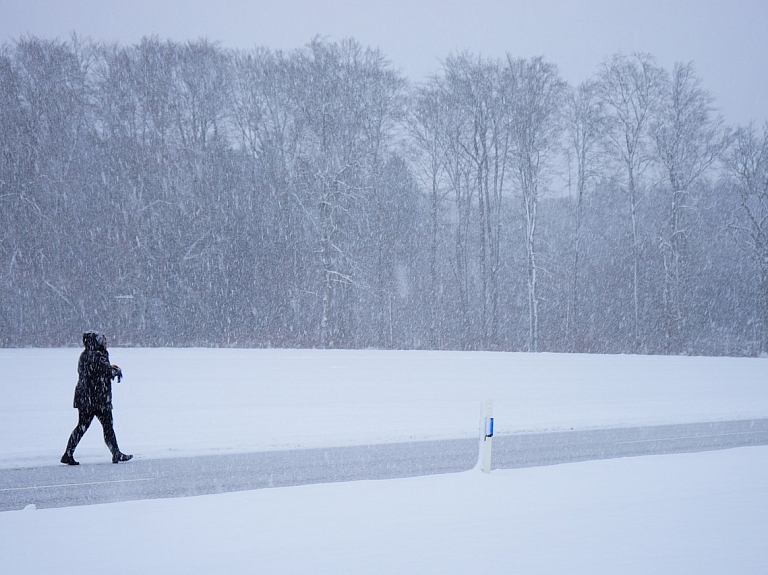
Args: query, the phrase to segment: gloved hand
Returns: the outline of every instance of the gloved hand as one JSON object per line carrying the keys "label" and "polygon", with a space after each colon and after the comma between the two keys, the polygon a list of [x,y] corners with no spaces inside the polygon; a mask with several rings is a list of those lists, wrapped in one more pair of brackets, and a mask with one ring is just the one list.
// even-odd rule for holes
{"label": "gloved hand", "polygon": [[122,379],[122,372],[120,368],[116,365],[112,363],[113,378],[117,376],[118,383],[120,383]]}

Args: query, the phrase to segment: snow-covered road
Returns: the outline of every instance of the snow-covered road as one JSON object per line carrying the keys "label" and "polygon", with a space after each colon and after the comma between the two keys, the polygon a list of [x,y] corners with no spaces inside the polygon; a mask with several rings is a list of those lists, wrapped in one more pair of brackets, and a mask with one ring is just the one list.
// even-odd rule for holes
{"label": "snow-covered road", "polygon": [[[371,479],[389,479],[465,471],[473,466],[477,458],[476,440],[461,439],[328,448],[132,461],[128,464],[112,465],[106,457],[103,464],[90,464],[73,467],[57,466],[0,470],[0,511],[21,509],[32,503],[38,508],[60,507],[146,499],[203,495],[275,487]],[[631,456],[691,452],[768,444],[768,418],[759,420],[539,433],[526,433],[501,436],[494,439],[494,469],[508,469]]]}

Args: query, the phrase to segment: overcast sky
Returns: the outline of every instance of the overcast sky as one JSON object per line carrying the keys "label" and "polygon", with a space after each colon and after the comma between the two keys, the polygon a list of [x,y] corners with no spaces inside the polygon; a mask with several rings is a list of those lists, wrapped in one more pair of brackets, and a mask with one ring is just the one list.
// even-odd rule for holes
{"label": "overcast sky", "polygon": [[0,37],[4,43],[28,34],[49,38],[67,39],[72,32],[97,40],[134,43],[147,35],[157,34],[161,39],[185,40],[205,37],[226,47],[247,48],[258,46],[289,50],[302,46],[318,34],[334,41],[352,36],[363,45],[380,48],[387,58],[409,78],[416,81],[439,71],[439,61],[452,52],[466,50],[489,57],[542,55],[559,66],[564,78],[574,84],[592,76],[603,59],[614,52],[649,51],[669,70],[676,61],[692,61],[728,122],[745,124],[752,120],[761,125],[768,119],[768,0],[636,0],[632,2],[601,0],[130,0],[0,0]]}

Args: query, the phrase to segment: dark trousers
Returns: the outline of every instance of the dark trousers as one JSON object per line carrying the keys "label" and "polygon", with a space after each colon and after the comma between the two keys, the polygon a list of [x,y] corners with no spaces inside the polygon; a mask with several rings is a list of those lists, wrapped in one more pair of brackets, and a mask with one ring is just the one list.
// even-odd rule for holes
{"label": "dark trousers", "polygon": [[91,424],[95,416],[99,421],[103,429],[105,443],[113,454],[119,453],[119,449],[114,430],[112,413],[111,409],[95,411],[79,409],[79,420],[77,425],[72,432],[69,439],[66,451],[67,454],[72,455],[81,439]]}

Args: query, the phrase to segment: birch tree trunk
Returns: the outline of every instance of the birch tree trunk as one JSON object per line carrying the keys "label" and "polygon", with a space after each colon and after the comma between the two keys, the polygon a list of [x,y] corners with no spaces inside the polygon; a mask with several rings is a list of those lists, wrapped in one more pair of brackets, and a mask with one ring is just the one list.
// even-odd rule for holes
{"label": "birch tree trunk", "polygon": [[539,348],[539,298],[538,283],[539,259],[537,239],[538,213],[538,203],[544,191],[543,182],[550,167],[549,163],[555,153],[562,126],[559,109],[564,100],[566,84],[560,79],[556,66],[545,62],[541,58],[514,60],[508,57],[507,69],[510,85],[514,86],[511,110],[512,155],[511,160],[522,200],[525,230],[526,267],[529,325],[528,350],[536,353]]}

